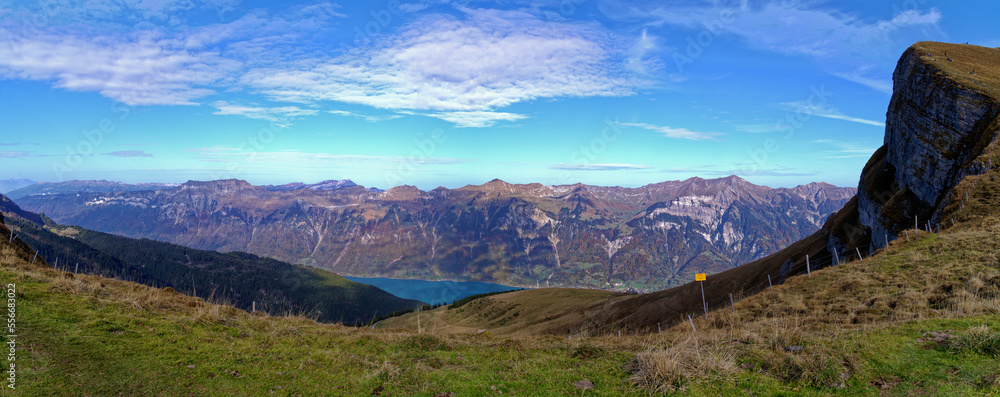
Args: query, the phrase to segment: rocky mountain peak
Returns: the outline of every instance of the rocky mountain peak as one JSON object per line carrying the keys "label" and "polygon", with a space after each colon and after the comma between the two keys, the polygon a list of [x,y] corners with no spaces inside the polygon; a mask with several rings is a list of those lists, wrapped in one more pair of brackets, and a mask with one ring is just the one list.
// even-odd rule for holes
{"label": "rocky mountain peak", "polygon": [[408,185],[400,185],[389,189],[378,194],[379,199],[392,201],[411,200],[419,198],[423,195],[423,192],[414,186]]}
{"label": "rocky mountain peak", "polygon": [[358,186],[358,185],[349,179],[343,179],[339,180],[328,180],[305,186],[312,190],[325,191],[342,189],[351,187]]}
{"label": "rocky mountain peak", "polygon": [[225,180],[203,181],[196,181],[190,180],[180,185],[180,190],[204,190],[222,192],[236,192],[255,189],[255,187],[246,181],[237,179],[227,179]]}

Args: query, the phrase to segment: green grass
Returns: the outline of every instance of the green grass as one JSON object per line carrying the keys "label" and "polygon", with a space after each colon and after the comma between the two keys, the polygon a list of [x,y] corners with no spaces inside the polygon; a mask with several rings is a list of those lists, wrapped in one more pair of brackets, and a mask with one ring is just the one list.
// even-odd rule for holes
{"label": "green grass", "polygon": [[[48,269],[11,267],[5,259],[0,281],[18,284],[18,395],[271,395],[367,395],[380,386],[384,395],[436,395],[446,391],[465,395],[563,395],[650,395],[663,384],[634,383],[637,355],[690,344],[690,331],[675,330],[663,335],[568,340],[551,336],[517,337],[490,335],[435,335],[321,324],[299,317],[267,317],[207,303],[183,295],[117,281],[84,276],[73,277]],[[794,342],[805,347],[803,353],[787,353],[767,339],[732,343],[743,338],[716,338],[700,342],[700,352],[732,351],[732,372],[716,375],[712,369],[688,370],[688,377],[677,382],[683,394],[708,395],[826,395],[832,393],[848,395],[906,395],[922,392],[938,395],[983,395],[1000,392],[1000,363],[991,349],[957,348],[919,341],[925,332],[951,330],[960,337],[972,329],[1000,330],[1000,320],[995,316],[921,320],[848,332],[818,332],[799,335]],[[594,383],[596,389],[580,392],[572,383],[586,378]]]}
{"label": "green grass", "polygon": [[626,348],[590,357],[573,357],[571,353],[579,343],[557,338],[501,338],[488,335],[441,336],[320,324],[301,317],[266,317],[206,303],[183,295],[117,281],[81,276],[70,278],[49,269],[20,270],[4,261],[0,281],[18,284],[18,392],[27,395],[268,395],[272,390],[283,395],[367,395],[382,386],[384,395],[435,395],[448,391],[463,395],[511,394],[572,395],[576,390],[572,383],[587,378],[597,386],[588,395],[643,394],[630,383],[624,365],[632,357]]}

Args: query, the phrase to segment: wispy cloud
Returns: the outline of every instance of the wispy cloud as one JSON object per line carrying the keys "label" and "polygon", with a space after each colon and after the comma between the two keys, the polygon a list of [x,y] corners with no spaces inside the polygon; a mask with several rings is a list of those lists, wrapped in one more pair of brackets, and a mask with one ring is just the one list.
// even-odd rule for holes
{"label": "wispy cloud", "polygon": [[437,118],[453,123],[458,127],[462,128],[479,127],[489,127],[501,121],[515,121],[527,118],[527,116],[513,113],[484,111],[458,111],[454,112],[450,112],[428,113],[424,115]]}
{"label": "wispy cloud", "polygon": [[548,166],[549,169],[580,171],[606,171],[629,170],[639,170],[650,169],[650,166],[629,164],[564,164],[557,164]]}
{"label": "wispy cloud", "polygon": [[669,138],[692,140],[709,140],[721,135],[722,133],[694,131],[684,128],[680,128],[665,126],[660,126],[644,123],[617,123],[620,125],[641,128],[657,132]]}
{"label": "wispy cloud", "polygon": [[826,150],[817,153],[817,158],[828,159],[859,158],[866,158],[871,156],[877,149],[866,145],[855,143],[829,139],[819,139],[812,142],[821,144],[828,148],[832,148],[834,150]]}
{"label": "wispy cloud", "polygon": [[[201,99],[224,91],[242,89],[236,80],[248,68],[276,64],[313,53],[318,45],[314,40],[302,40],[334,28],[336,20],[347,16],[337,11],[338,5],[323,1],[307,5],[293,5],[273,15],[265,8],[241,12],[243,16],[223,15],[235,11],[240,0],[89,0],[72,5],[41,2],[22,2],[0,20],[0,35],[5,43],[0,48],[0,78],[14,78],[52,82],[54,86],[68,90],[95,92],[127,105],[197,105]],[[187,16],[210,15],[196,23],[188,24]],[[224,23],[203,23],[219,19],[234,20]]]}
{"label": "wispy cloud", "polygon": [[[886,58],[896,56],[898,47],[928,37],[928,33],[940,32],[938,24],[944,16],[936,9],[898,11],[892,18],[874,21],[860,19],[850,13],[842,12],[812,0],[790,0],[759,2],[707,0],[676,4],[650,2],[645,4],[620,0],[607,0],[600,5],[604,13],[614,18],[632,21],[643,21],[650,26],[672,26],[702,31],[711,25],[716,33],[739,37],[748,47],[775,53],[803,56],[814,59],[833,75],[885,92],[891,88],[891,82],[882,77],[885,71],[872,69],[874,65],[894,60]],[[892,7],[886,6],[886,11],[891,11]]]}
{"label": "wispy cloud", "polygon": [[307,103],[330,101],[365,105],[385,109],[439,112],[428,114],[469,127],[491,125],[498,121],[518,119],[509,113],[485,114],[452,112],[492,112],[515,103],[541,98],[612,96],[631,95],[633,90],[625,75],[620,52],[604,31],[589,25],[544,21],[530,14],[516,11],[465,9],[463,18],[435,15],[427,16],[403,27],[398,34],[384,36],[337,57],[302,62],[316,66],[299,69],[260,68],[247,73],[242,82],[276,100]]}
{"label": "wispy cloud", "polygon": [[296,117],[316,115],[319,111],[312,109],[305,109],[294,106],[272,107],[250,106],[233,104],[223,101],[216,101],[211,105],[217,109],[213,114],[218,115],[235,115],[255,119],[266,120],[276,122],[285,122]]}
{"label": "wispy cloud", "polygon": [[0,77],[52,81],[55,86],[73,91],[95,91],[104,96],[128,105],[193,105],[197,99],[217,92],[210,85],[224,78],[237,67],[237,62],[225,59],[212,52],[188,51],[178,41],[162,38],[157,32],[141,31],[122,37],[108,36],[86,37],[61,34],[39,34],[26,36],[9,28],[0,27],[0,36],[8,38],[0,49]]}
{"label": "wispy cloud", "polygon": [[114,157],[153,157],[153,155],[139,150],[128,150],[124,151],[117,151],[106,153],[106,155]]}
{"label": "wispy cloud", "polygon": [[398,114],[377,116],[368,115],[359,113],[341,110],[332,110],[327,113],[342,116],[359,118],[365,120],[369,122],[374,122],[390,120],[397,119],[404,116]]}
{"label": "wispy cloud", "polygon": [[196,153],[195,158],[200,161],[216,163],[225,163],[236,162],[261,165],[271,167],[275,164],[280,164],[288,166],[315,169],[321,169],[329,167],[354,167],[360,164],[391,167],[401,164],[434,165],[450,165],[467,163],[471,160],[440,157],[404,156],[337,155],[333,154],[304,152],[296,150],[265,152],[244,151],[237,148],[219,147],[208,147],[206,148],[192,148],[185,151]]}
{"label": "wispy cloud", "polygon": [[755,123],[753,124],[734,124],[733,127],[736,130],[741,132],[756,133],[769,133],[777,131],[780,127],[780,124],[776,123]]}
{"label": "wispy cloud", "polygon": [[738,169],[731,172],[734,174],[740,176],[757,176],[780,177],[805,177],[819,175],[819,172],[787,171],[792,168],[766,169],[754,169],[751,167],[744,169]]}
{"label": "wispy cloud", "polygon": [[0,158],[15,158],[32,157],[37,156],[30,153],[32,152],[22,151],[0,151]]}
{"label": "wispy cloud", "polygon": [[808,101],[785,102],[777,105],[784,110],[798,112],[803,114],[852,122],[885,128],[885,122],[849,116],[844,114],[836,108],[823,104],[815,104]]}

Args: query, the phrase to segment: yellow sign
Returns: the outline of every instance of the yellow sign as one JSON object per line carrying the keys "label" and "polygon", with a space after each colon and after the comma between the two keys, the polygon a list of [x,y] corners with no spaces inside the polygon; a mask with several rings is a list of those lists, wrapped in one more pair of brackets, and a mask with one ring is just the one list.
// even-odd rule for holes
{"label": "yellow sign", "polygon": [[699,273],[695,275],[695,281],[706,281],[706,274],[704,273]]}

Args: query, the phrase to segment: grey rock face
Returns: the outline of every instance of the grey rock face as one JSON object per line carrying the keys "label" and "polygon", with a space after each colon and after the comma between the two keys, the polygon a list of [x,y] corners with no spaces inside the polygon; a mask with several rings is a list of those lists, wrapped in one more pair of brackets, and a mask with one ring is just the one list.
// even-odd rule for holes
{"label": "grey rock face", "polygon": [[929,55],[927,48],[918,43],[903,54],[893,75],[894,88],[887,114],[884,146],[873,157],[859,185],[858,201],[859,221],[870,229],[873,249],[884,246],[886,240],[902,230],[919,226],[922,230],[928,220],[935,226],[940,220],[942,205],[956,184],[968,175],[982,173],[984,167],[974,160],[982,154],[984,143],[992,140],[982,138],[994,134],[987,129],[1000,113],[996,100],[982,90],[955,79],[942,70],[942,63],[948,60]]}

